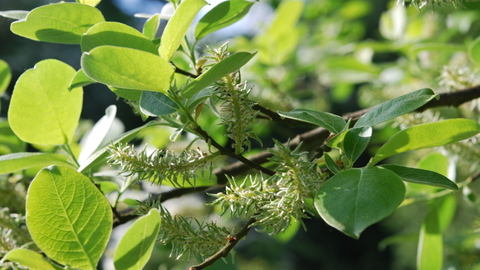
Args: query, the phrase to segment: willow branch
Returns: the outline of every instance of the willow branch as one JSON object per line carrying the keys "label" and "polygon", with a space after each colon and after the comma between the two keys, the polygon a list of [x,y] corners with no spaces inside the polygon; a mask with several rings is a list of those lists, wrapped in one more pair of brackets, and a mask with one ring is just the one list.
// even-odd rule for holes
{"label": "willow branch", "polygon": [[205,260],[201,263],[197,265],[193,266],[192,266],[187,270],[199,270],[204,269],[212,265],[218,260],[227,256],[231,250],[235,247],[238,242],[247,235],[251,228],[250,226],[257,220],[253,218],[251,218],[234,236],[230,237],[227,244],[220,250],[215,254]]}

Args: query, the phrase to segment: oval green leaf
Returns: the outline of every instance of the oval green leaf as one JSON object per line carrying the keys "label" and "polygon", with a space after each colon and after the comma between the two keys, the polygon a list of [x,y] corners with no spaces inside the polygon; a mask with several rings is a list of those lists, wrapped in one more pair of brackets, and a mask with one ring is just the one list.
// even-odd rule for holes
{"label": "oval green leaf", "polygon": [[148,39],[153,40],[156,38],[156,34],[157,34],[160,23],[160,14],[156,13],[158,14],[155,14],[149,18],[148,19],[144,25],[143,28],[142,32]]}
{"label": "oval green leaf", "polygon": [[135,29],[125,24],[116,22],[101,22],[90,28],[81,39],[81,46],[82,52],[87,52],[98,46],[108,45],[136,49],[152,53],[153,54],[157,54],[157,47],[144,35]]}
{"label": "oval green leaf", "polygon": [[341,117],[337,115],[325,112],[317,111],[306,109],[295,109],[289,112],[276,111],[282,117],[296,120],[313,124],[322,127],[335,134],[337,134],[343,131],[346,125],[346,121]]}
{"label": "oval green leaf", "polygon": [[247,14],[254,2],[243,0],[229,0],[231,1],[226,1],[219,4],[213,8],[205,15],[201,18],[196,27],[195,32],[195,36],[197,40],[198,40],[211,33],[228,26],[240,20]]}
{"label": "oval green leaf", "polygon": [[77,71],[71,80],[69,89],[71,90],[71,89],[79,87],[83,87],[97,82],[93,80],[86,76],[82,69],[81,69]]}
{"label": "oval green leaf", "polygon": [[70,82],[75,73],[74,69],[65,63],[52,59],[48,59],[37,63],[33,69],[30,69],[23,73],[17,81],[13,92],[9,110],[9,122],[12,129],[18,137],[25,141],[33,144],[48,145],[55,145],[66,144],[70,142],[78,123],[82,107],[83,95],[83,88],[76,88],[69,90]]}
{"label": "oval green leaf", "polygon": [[8,64],[4,61],[0,59],[0,97],[5,92],[10,82],[11,78],[11,71]]}
{"label": "oval green leaf", "polygon": [[23,249],[15,249],[8,252],[3,258],[0,262],[1,265],[5,261],[9,261],[17,263],[24,267],[28,267],[28,269],[33,270],[62,270],[62,268],[55,266],[49,262],[40,254],[31,250]]}
{"label": "oval green leaf", "polygon": [[161,38],[161,42],[160,46],[158,50],[161,57],[169,61],[173,55],[180,45],[182,40],[187,32],[188,29],[195,17],[202,7],[208,3],[203,0],[184,0],[180,4],[172,17],[169,21],[166,26],[163,34]]}
{"label": "oval green leaf", "polygon": [[27,196],[26,207],[26,219],[30,234],[36,245],[50,258],[60,263],[74,268],[87,269],[95,269],[98,262],[106,247],[112,229],[113,219],[110,204],[90,179],[73,169],[65,167],[53,166],[40,171],[30,185]]}
{"label": "oval green leaf", "polygon": [[434,98],[438,99],[438,95],[437,95],[430,89],[424,88],[402,96],[393,99],[378,105],[374,107],[366,113],[355,123],[354,127],[373,126],[395,118],[399,116],[413,111],[418,108],[422,106]]}
{"label": "oval green leaf", "polygon": [[141,270],[148,261],[159,233],[161,221],[159,211],[156,209],[151,209],[148,214],[138,219],[128,230],[118,244],[114,256],[114,264],[116,270]]}
{"label": "oval green leaf", "polygon": [[401,179],[408,182],[427,185],[445,188],[453,190],[458,190],[458,186],[452,181],[446,177],[438,173],[432,171],[420,169],[406,167],[398,165],[389,164],[380,166],[391,171],[398,175]]}
{"label": "oval green leaf", "polygon": [[101,46],[93,49],[89,52],[85,52],[82,56],[81,61],[82,68],[86,75],[90,78],[101,83],[115,87],[136,90],[143,90],[159,92],[165,92],[169,89],[171,79],[172,81],[174,71],[170,63],[158,56],[144,51],[129,48],[110,46]]}
{"label": "oval green leaf", "polygon": [[192,97],[194,95],[198,92],[216,82],[220,80],[225,76],[238,70],[250,60],[256,53],[238,52],[229,56],[213,66],[200,76],[187,85],[182,91],[182,95],[188,98]]}
{"label": "oval green leaf", "polygon": [[405,193],[405,185],[396,174],[388,170],[376,167],[368,167],[359,169],[352,169],[339,173],[328,180],[319,189],[314,200],[314,204],[321,217],[331,226],[337,229],[345,234],[354,238],[358,238],[364,229],[393,213],[403,200]]}
{"label": "oval green leaf", "polygon": [[329,154],[325,153],[324,155],[325,161],[325,163],[327,167],[333,174],[337,174],[341,172],[341,169],[337,163],[331,158]]}
{"label": "oval green leaf", "polygon": [[34,40],[57,43],[68,44],[79,44],[82,36],[90,27],[97,23],[105,21],[104,17],[100,11],[92,6],[75,3],[58,3],[39,7],[31,11],[24,20],[18,21],[11,24],[11,31],[20,36]]}
{"label": "oval green leaf", "polygon": [[30,153],[27,152],[23,153],[14,153],[0,156],[0,174],[10,173],[33,167],[44,167],[52,165],[59,165],[73,167],[73,165],[68,162],[66,156],[61,154],[49,153]]}
{"label": "oval green leaf", "polygon": [[367,147],[372,135],[372,128],[369,126],[359,128],[353,128],[347,131],[344,138],[343,144],[343,148],[346,156],[352,163],[356,161]]}
{"label": "oval green leaf", "polygon": [[142,113],[149,116],[160,116],[170,114],[176,112],[179,106],[167,96],[165,94],[157,92],[143,91],[141,95],[140,102],[139,106]]}
{"label": "oval green leaf", "polygon": [[413,150],[440,146],[459,141],[472,137],[480,132],[480,124],[472,120],[466,119],[450,119],[442,121],[426,124],[414,126],[398,132],[387,141],[378,151],[371,161],[371,164],[375,164],[384,159],[393,155]]}

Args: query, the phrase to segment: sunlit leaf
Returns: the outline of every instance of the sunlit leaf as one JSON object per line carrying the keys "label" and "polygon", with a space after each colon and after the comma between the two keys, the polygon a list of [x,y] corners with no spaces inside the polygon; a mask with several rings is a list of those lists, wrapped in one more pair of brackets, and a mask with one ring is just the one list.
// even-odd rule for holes
{"label": "sunlit leaf", "polygon": [[59,270],[64,269],[54,265],[49,262],[40,254],[31,250],[23,249],[15,249],[8,252],[3,258],[0,264],[5,261],[9,261],[17,263],[24,267],[28,267],[28,269],[33,270]]}
{"label": "sunlit leaf", "polygon": [[0,174],[10,173],[33,167],[44,167],[52,165],[73,166],[72,164],[68,162],[66,156],[60,154],[50,153],[31,153],[25,152],[23,153],[14,153],[0,156]]}
{"label": "sunlit leaf", "polygon": [[238,70],[250,60],[256,53],[240,52],[231,55],[221,61],[213,66],[200,76],[188,84],[182,92],[182,95],[186,97],[191,97],[198,92],[214,83],[214,82],[218,81],[225,76]]}
{"label": "sunlit leaf", "polygon": [[86,76],[82,69],[81,69],[77,71],[71,80],[69,89],[71,89],[79,87],[83,87],[97,82],[93,80]]}
{"label": "sunlit leaf", "polygon": [[39,7],[31,11],[24,20],[18,21],[11,24],[11,31],[20,36],[34,40],[57,43],[70,44],[79,44],[82,35],[92,26],[97,23],[104,21],[104,17],[100,11],[92,6],[75,3],[58,3]]}
{"label": "sunlit leaf", "polygon": [[76,2],[83,4],[89,5],[94,7],[100,3],[102,1],[100,0],[76,0]]}
{"label": "sunlit leaf", "polygon": [[160,23],[160,14],[156,14],[152,16],[146,21],[146,22],[143,27],[142,33],[148,38],[151,40],[155,39]]}
{"label": "sunlit leaf", "polygon": [[229,1],[222,2],[213,8],[205,15],[201,18],[196,27],[195,31],[195,35],[196,39],[200,39],[209,34],[223,28],[228,26],[240,20],[247,14],[254,2],[243,0],[231,0]]}
{"label": "sunlit leaf", "polygon": [[180,44],[193,20],[202,7],[208,4],[203,0],[184,0],[178,7],[171,19],[168,21],[161,39],[161,43],[159,48],[159,52],[160,56],[167,60],[170,60],[174,53],[179,48]]}
{"label": "sunlit leaf", "polygon": [[136,90],[144,90],[160,92],[165,92],[169,89],[174,70],[170,63],[158,56],[144,51],[129,48],[110,46],[101,46],[93,49],[89,52],[85,52],[82,56],[81,61],[82,68],[86,75],[92,79],[101,83],[115,87]]}
{"label": "sunlit leaf", "polygon": [[22,20],[26,18],[29,12],[30,11],[18,10],[11,10],[7,11],[0,11],[0,16],[7,18],[18,20]]}
{"label": "sunlit leaf", "polygon": [[114,264],[116,270],[141,270],[149,260],[160,229],[161,221],[159,211],[156,209],[151,209],[147,215],[143,216],[137,220],[135,222],[127,231],[118,244],[114,256]]}
{"label": "sunlit leaf", "polygon": [[451,119],[447,120],[410,127],[397,133],[381,147],[371,161],[373,165],[384,159],[393,155],[413,150],[445,145],[451,143],[463,140],[472,137],[480,132],[480,124],[472,120],[466,119]]}
{"label": "sunlit leaf", "polygon": [[90,51],[94,48],[99,46],[108,45],[129,48],[136,49],[152,53],[153,54],[157,54],[157,47],[144,35],[135,29],[125,24],[116,22],[101,22],[92,27],[82,36],[81,43],[82,52]]}
{"label": "sunlit leaf", "polygon": [[468,49],[468,51],[470,58],[477,66],[480,65],[480,37],[477,37],[470,45]]}
{"label": "sunlit leaf", "polygon": [[11,78],[12,75],[11,72],[9,65],[4,61],[0,59],[0,97],[3,94],[9,85]]}
{"label": "sunlit leaf", "polygon": [[324,128],[335,134],[342,132],[346,125],[346,121],[340,116],[325,112],[317,111],[306,109],[294,109],[293,111],[287,112],[278,111],[277,113],[282,117],[310,123]]}
{"label": "sunlit leaf", "polygon": [[354,127],[373,126],[395,118],[401,115],[411,112],[425,104],[434,98],[438,99],[438,95],[437,95],[430,89],[424,88],[402,96],[393,99],[378,105],[373,108],[366,113],[355,123]]}
{"label": "sunlit leaf", "polygon": [[49,59],[37,63],[33,69],[29,69],[20,76],[15,85],[9,109],[9,122],[12,129],[19,138],[26,142],[43,145],[55,145],[66,144],[70,142],[78,123],[82,107],[83,95],[83,88],[77,88],[69,90],[70,82],[75,73],[74,69],[68,65],[57,60]]}
{"label": "sunlit leaf", "polygon": [[351,169],[335,175],[324,183],[318,191],[314,201],[315,207],[322,218],[331,226],[337,229],[345,234],[354,238],[358,238],[364,229],[393,213],[403,200],[405,193],[405,186],[399,177],[394,173],[385,169],[374,167],[369,167],[358,169]]}
{"label": "sunlit leaf", "polygon": [[94,184],[85,176],[70,168],[53,166],[40,171],[29,187],[26,204],[26,218],[29,231],[36,245],[50,258],[60,263],[74,268],[87,269],[95,269],[98,262],[106,247],[112,228],[113,219],[110,204]]}

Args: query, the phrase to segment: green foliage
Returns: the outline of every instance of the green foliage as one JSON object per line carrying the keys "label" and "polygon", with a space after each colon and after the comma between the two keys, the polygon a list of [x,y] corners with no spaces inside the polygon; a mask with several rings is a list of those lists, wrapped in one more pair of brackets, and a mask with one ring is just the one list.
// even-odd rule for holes
{"label": "green foliage", "polygon": [[[252,227],[283,242],[292,241],[306,218],[320,218],[347,236],[357,239],[369,227],[396,213],[399,207],[427,202],[426,216],[410,215],[405,223],[418,223],[417,269],[441,269],[448,226],[453,225],[461,191],[469,194],[480,153],[475,137],[480,131],[478,101],[472,101],[469,108],[442,108],[432,112],[436,106],[456,106],[479,97],[474,88],[456,91],[480,84],[475,67],[480,63],[480,41],[471,33],[462,43],[457,40],[469,30],[449,29],[439,38],[428,34],[428,15],[398,5],[381,14],[380,31],[385,41],[362,41],[365,28],[357,22],[374,9],[368,1],[281,1],[267,26],[250,39],[238,37],[232,43],[212,44],[210,35],[239,21],[247,15],[255,2],[242,0],[225,1],[215,6],[193,24],[200,11],[208,3],[203,0],[172,0],[170,4],[175,10],[161,36],[156,36],[165,14],[148,15],[142,33],[120,22],[106,22],[96,0],[79,0],[75,3],[59,3],[42,6],[30,11],[1,11],[0,16],[15,19],[10,30],[19,36],[38,41],[79,45],[81,69],[77,70],[58,60],[46,59],[27,70],[16,81],[8,111],[8,120],[0,119],[0,201],[8,206],[0,211],[0,252],[2,266],[10,262],[33,269],[95,269],[105,251],[113,227],[138,217],[123,236],[115,250],[113,260],[116,269],[143,269],[151,259],[157,241],[166,245],[174,258],[202,261],[190,269],[202,269],[227,256]],[[115,131],[117,107],[111,105],[99,121],[89,126],[79,119],[83,101],[83,87],[96,83],[102,84],[129,104],[142,119],[154,118],[138,128],[127,131]],[[197,217],[169,212],[163,202],[194,192],[205,192],[215,198],[206,205],[198,202],[187,204]],[[353,91],[369,109],[340,115],[328,111],[347,99]],[[143,201],[135,201],[129,194],[144,182],[170,188]],[[0,94],[6,91],[12,76],[8,64],[0,60]],[[412,1],[402,1],[420,9],[429,4],[463,6],[461,1]],[[374,60],[385,53],[395,55],[395,60]],[[426,85],[452,92],[437,94]],[[205,214],[222,219],[217,222],[206,220]],[[453,14],[450,19],[453,26],[461,24]],[[304,126],[309,130],[301,134],[294,126]],[[480,17],[473,13],[468,19],[471,24]],[[27,152],[27,143],[36,148],[38,152]],[[22,227],[25,212],[28,231]],[[391,237],[390,243],[406,237]]]}

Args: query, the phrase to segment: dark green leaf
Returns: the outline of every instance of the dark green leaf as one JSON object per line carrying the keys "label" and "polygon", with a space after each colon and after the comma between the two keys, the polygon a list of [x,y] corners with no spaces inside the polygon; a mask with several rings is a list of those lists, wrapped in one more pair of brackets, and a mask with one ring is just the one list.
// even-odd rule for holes
{"label": "dark green leaf", "polygon": [[337,174],[341,172],[341,169],[337,163],[326,153],[324,154],[325,162],[325,163],[327,167],[333,174]]}
{"label": "dark green leaf", "polygon": [[160,116],[170,114],[178,110],[178,105],[169,98],[169,97],[162,93],[157,92],[143,91],[140,100],[140,110],[145,114],[149,116]]}
{"label": "dark green leaf", "polygon": [[343,131],[346,125],[346,121],[339,116],[330,113],[305,109],[294,109],[293,111],[287,112],[278,111],[277,113],[282,117],[310,123],[324,128],[335,134],[337,134]]}
{"label": "dark green leaf", "polygon": [[403,180],[409,182],[440,187],[449,189],[454,190],[458,190],[458,186],[452,181],[446,177],[440,174],[433,171],[426,170],[406,167],[397,165],[382,165],[382,167],[391,171],[395,173]]}
{"label": "dark green leaf", "polygon": [[371,139],[372,133],[372,128],[369,126],[365,127],[359,128],[353,128],[347,131],[344,138],[343,145],[346,157],[353,163],[357,160],[366,148]]}
{"label": "dark green leaf", "polygon": [[373,126],[395,118],[401,115],[411,112],[425,104],[434,98],[439,98],[431,89],[424,88],[416,91],[393,99],[376,106],[369,111],[364,115],[355,123],[354,127]]}
{"label": "dark green leaf", "polygon": [[405,185],[395,173],[385,169],[374,167],[368,167],[359,169],[351,169],[337,174],[325,182],[318,191],[314,201],[315,206],[320,215],[329,225],[354,238],[358,238],[364,229],[393,213],[403,200],[405,193]]}

